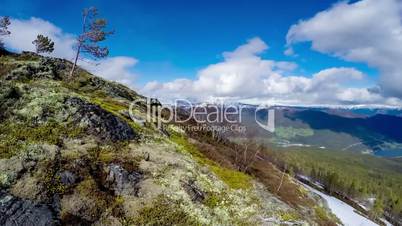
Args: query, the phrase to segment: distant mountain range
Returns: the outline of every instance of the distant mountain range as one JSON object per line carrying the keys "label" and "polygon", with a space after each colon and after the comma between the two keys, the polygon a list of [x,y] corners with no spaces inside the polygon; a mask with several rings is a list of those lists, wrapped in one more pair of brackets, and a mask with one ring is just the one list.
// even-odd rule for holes
{"label": "distant mountain range", "polygon": [[256,107],[249,106],[242,114],[243,118],[243,124],[247,126],[248,134],[257,138],[264,143],[274,144],[279,147],[284,147],[295,146],[335,150],[352,151],[390,157],[402,156],[402,110],[387,108],[350,108],[296,107],[275,107],[275,124],[276,130],[273,134],[261,128],[255,121],[255,119],[261,123],[266,122],[268,113],[266,110],[260,110],[255,114]]}
{"label": "distant mountain range", "polygon": [[[218,110],[223,111],[227,108],[235,106],[241,108],[242,115],[241,124],[246,126],[246,136],[256,138],[259,142],[269,146],[280,148],[301,147],[313,149],[324,149],[338,151],[350,151],[386,157],[402,157],[402,109],[394,107],[362,106],[333,106],[329,107],[321,106],[274,106],[269,109],[275,109],[275,132],[271,133],[260,126],[262,124],[266,124],[268,120],[268,109],[261,108],[261,106],[237,103],[225,103],[223,106],[218,104]],[[185,104],[180,105],[179,108],[187,112],[194,106],[202,106],[207,108],[206,112],[215,111],[215,104],[211,103],[200,103],[196,104],[192,103],[191,105]],[[244,138],[245,134],[239,134],[235,131],[225,133],[225,135],[234,138]]]}

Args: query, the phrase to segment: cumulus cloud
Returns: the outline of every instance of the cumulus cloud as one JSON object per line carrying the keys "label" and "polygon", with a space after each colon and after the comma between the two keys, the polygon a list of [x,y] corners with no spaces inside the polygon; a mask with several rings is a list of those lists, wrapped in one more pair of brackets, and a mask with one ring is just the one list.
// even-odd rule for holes
{"label": "cumulus cloud", "polygon": [[104,59],[97,63],[90,61],[84,61],[80,63],[80,65],[93,73],[93,74],[102,76],[103,78],[121,83],[126,85],[132,88],[135,88],[135,80],[137,76],[136,74],[132,72],[133,67],[138,63],[137,59],[131,57],[121,56],[111,57]]}
{"label": "cumulus cloud", "polygon": [[176,98],[188,98],[200,101],[209,101],[218,100],[249,102],[259,103],[264,102],[271,104],[311,105],[358,104],[368,104],[401,105],[400,99],[385,98],[380,93],[357,87],[366,78],[363,73],[353,68],[328,68],[310,76],[288,76],[283,74],[291,73],[298,66],[291,62],[286,62],[264,59],[259,55],[267,50],[268,46],[259,38],[254,38],[232,51],[223,53],[223,61],[210,65],[199,71],[195,80],[185,79],[179,79],[165,83],[154,81],[146,84],[142,91],[146,94],[155,96],[165,101],[171,101]]}
{"label": "cumulus cloud", "polygon": [[75,42],[74,38],[72,35],[64,33],[61,29],[49,22],[38,18],[31,18],[28,20],[11,19],[11,24],[9,28],[11,35],[5,38],[5,43],[7,47],[13,49],[17,51],[35,51],[35,48],[32,42],[38,34],[42,34],[51,38],[55,43],[55,49],[51,56],[59,57],[71,60],[74,55],[73,46]]}
{"label": "cumulus cloud", "polygon": [[[309,27],[322,26],[315,22],[309,25],[315,18],[323,17],[317,14],[313,19],[301,22],[290,29],[287,39],[290,48],[295,43],[305,41],[312,41],[314,49],[353,61],[362,61],[379,68],[383,75],[379,88],[361,88],[365,80],[365,74],[353,68],[329,68],[312,75],[306,76],[297,75],[295,71],[298,65],[292,62],[271,60],[262,58],[261,54],[268,50],[268,46],[264,41],[257,37],[231,51],[222,53],[223,61],[209,65],[198,71],[196,79],[178,79],[164,83],[155,81],[147,83],[141,90],[144,94],[159,98],[166,102],[178,98],[188,98],[197,101],[213,101],[219,99],[252,103],[286,104],[299,105],[370,104],[393,105],[402,106],[401,100],[396,97],[384,97],[384,89],[389,93],[396,93],[401,90],[398,76],[394,77],[399,68],[395,59],[401,59],[399,49],[402,45],[390,47],[389,43],[398,44],[400,30],[396,29],[391,32],[396,36],[389,37],[388,33],[381,36],[387,45],[379,49],[376,40],[370,37],[361,38],[349,45],[346,40],[354,37],[345,31],[339,36],[329,27],[324,26],[323,30],[329,32],[320,34],[316,32],[322,29],[316,28],[312,34]],[[47,35],[55,41],[55,50],[52,56],[64,58],[70,60],[74,57],[74,36],[65,32],[50,22],[37,18],[32,18],[27,20],[13,19],[10,29],[12,34],[4,39],[6,46],[16,51],[33,50],[32,40],[39,34]],[[135,74],[131,71],[138,61],[130,57],[120,56],[103,59],[97,64],[89,59],[81,60],[80,65],[90,71],[107,79],[117,81],[135,87]],[[355,4],[339,3],[321,14],[329,13],[338,7],[356,7]],[[397,24],[393,19],[385,20],[387,27]],[[325,41],[331,36],[335,36],[335,44]],[[368,30],[369,35],[380,37],[375,31]],[[362,7],[367,5],[374,4],[372,1],[366,0]],[[390,0],[383,0],[389,4],[394,2]],[[361,45],[353,48],[353,43]],[[374,30],[381,26],[374,25]],[[376,54],[384,59],[377,59]],[[389,85],[385,81],[393,81]],[[337,26],[341,29],[346,26]],[[382,32],[390,32],[386,29]],[[389,9],[384,7],[383,11]],[[384,78],[395,78],[390,80]]]}
{"label": "cumulus cloud", "polygon": [[[27,20],[24,20],[12,18],[10,27],[11,35],[4,38],[4,42],[7,48],[13,49],[15,51],[35,51],[34,46],[32,42],[39,33],[50,37],[55,43],[55,48],[54,52],[50,54],[51,56],[72,60],[75,55],[74,47],[75,41],[74,35],[64,32],[57,26],[49,22],[39,18],[33,17]],[[84,59],[77,64],[97,75],[101,76],[107,79],[123,83],[134,88],[134,83],[136,75],[132,72],[132,68],[138,62],[135,58],[123,56],[116,57],[110,57],[96,62],[89,59]]]}
{"label": "cumulus cloud", "polygon": [[398,97],[402,97],[402,52],[402,2],[399,0],[362,0],[354,3],[341,2],[334,5],[327,10],[318,13],[313,17],[309,19],[301,21],[291,27],[287,35],[288,54],[293,54],[292,45],[301,42],[311,42],[311,48],[322,53],[332,55],[348,61],[365,63],[379,70],[381,75],[379,85],[384,95]]}
{"label": "cumulus cloud", "polygon": [[224,52],[223,54],[224,58],[228,60],[233,59],[252,58],[268,49],[268,45],[259,38],[255,36],[255,38],[250,39],[246,45],[242,45],[236,48],[234,51],[230,52]]}

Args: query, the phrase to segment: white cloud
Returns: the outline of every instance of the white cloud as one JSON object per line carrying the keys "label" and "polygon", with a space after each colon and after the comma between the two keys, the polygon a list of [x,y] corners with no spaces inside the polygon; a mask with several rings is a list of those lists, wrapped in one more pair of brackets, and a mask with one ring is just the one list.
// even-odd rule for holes
{"label": "white cloud", "polygon": [[292,47],[288,47],[284,52],[285,55],[288,56],[297,56],[294,51]]}
{"label": "white cloud", "polygon": [[[156,81],[146,84],[142,89],[142,93],[167,101],[176,98],[190,98],[195,100],[204,101],[220,99],[249,102],[265,102],[281,104],[365,104],[402,105],[401,99],[385,97],[375,89],[357,88],[364,84],[365,78],[364,74],[353,68],[329,68],[307,77],[294,75],[297,64],[291,62],[263,59],[260,55],[268,49],[268,45],[259,38],[254,38],[232,51],[223,53],[223,61],[210,65],[197,72],[197,79],[177,79],[171,82],[161,83]],[[55,40],[55,51],[52,56],[70,59],[74,57],[74,36],[64,32],[59,28],[51,23],[38,18],[32,18],[27,20],[12,19],[12,24],[10,28],[12,34],[4,39],[6,46],[17,51],[28,50],[33,50],[32,40],[39,34],[44,34]],[[119,56],[101,60],[97,66],[91,61],[87,59],[79,64],[94,73],[108,79],[120,82],[135,88],[135,74],[131,71],[138,61],[130,57]],[[325,51],[344,57],[351,55],[346,49],[338,52],[324,45],[315,47],[313,40],[313,47]],[[299,32],[289,32],[288,40],[290,44],[304,40]],[[340,3],[345,7],[350,6],[345,3]],[[292,29],[298,29],[296,24]],[[356,56],[358,51],[352,51]],[[385,83],[381,83],[383,89]],[[346,56],[341,55],[344,51]],[[400,83],[396,83],[399,88]]]}
{"label": "white cloud", "polygon": [[73,35],[65,33],[62,30],[51,23],[42,19],[33,17],[28,20],[11,19],[11,24],[9,28],[11,35],[6,37],[4,41],[7,47],[13,49],[17,51],[35,51],[34,45],[32,43],[33,39],[34,41],[39,33],[50,37],[55,43],[55,49],[51,56],[59,57],[71,60],[74,55],[73,46],[75,42]]}
{"label": "white cloud", "polygon": [[345,1],[334,5],[329,9],[318,13],[310,19],[301,21],[289,29],[287,36],[287,43],[289,47],[287,53],[292,54],[292,45],[299,42],[311,42],[314,50],[335,56],[348,61],[365,63],[380,70],[381,76],[379,81],[379,85],[386,96],[402,97],[402,53],[402,2],[399,0],[363,0],[355,3],[349,3]]}
{"label": "white cloud", "polygon": [[176,98],[189,98],[201,101],[209,101],[219,99],[247,102],[268,102],[272,104],[314,105],[321,104],[331,105],[346,104],[370,104],[401,105],[401,100],[386,98],[365,88],[356,88],[364,82],[365,74],[353,68],[331,68],[323,70],[309,77],[299,76],[285,76],[293,71],[298,66],[291,62],[286,62],[263,59],[258,55],[267,49],[267,45],[259,38],[253,38],[233,51],[223,53],[223,61],[209,66],[199,71],[195,80],[185,79],[179,79],[166,83],[150,82],[142,90],[145,94],[154,96],[166,101],[171,101]]}
{"label": "white cloud", "polygon": [[233,51],[231,52],[224,52],[223,54],[224,58],[229,60],[232,59],[252,58],[268,49],[268,47],[265,42],[263,42],[260,38],[256,37],[251,39],[250,39],[247,44],[248,45],[242,45],[238,47]]}
{"label": "white cloud", "polygon": [[[16,51],[34,51],[34,46],[32,42],[39,33],[50,37],[55,43],[55,48],[54,52],[50,54],[52,56],[72,60],[75,55],[74,47],[75,41],[74,35],[63,32],[60,28],[49,22],[39,18],[33,17],[27,20],[12,19],[9,29],[11,31],[11,35],[4,38],[5,46]],[[90,72],[103,77],[107,79],[123,83],[131,87],[134,87],[134,83],[136,76],[132,71],[132,67],[138,62],[135,58],[123,56],[118,56],[116,57],[109,57],[96,62],[89,59],[84,59],[78,63],[81,66],[90,71]]]}
{"label": "white cloud", "polygon": [[128,86],[132,88],[136,87],[135,82],[137,75],[132,72],[132,68],[139,62],[135,58],[123,56],[119,56],[115,57],[110,57],[102,60],[97,64],[93,64],[96,62],[90,61],[89,63],[85,62],[81,62],[81,66],[92,72],[93,74],[101,76],[106,79],[119,82]]}

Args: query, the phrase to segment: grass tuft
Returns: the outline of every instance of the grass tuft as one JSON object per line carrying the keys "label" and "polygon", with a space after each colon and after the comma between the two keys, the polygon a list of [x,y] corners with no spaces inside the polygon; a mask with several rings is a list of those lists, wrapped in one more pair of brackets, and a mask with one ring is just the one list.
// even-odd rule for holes
{"label": "grass tuft", "polygon": [[200,164],[208,166],[211,171],[213,172],[223,181],[231,188],[236,189],[248,189],[252,187],[252,183],[251,182],[252,178],[248,175],[244,173],[228,168],[220,166],[220,165],[204,156],[195,146],[188,142],[187,138],[180,134],[175,132],[171,132],[171,140],[180,146],[184,152],[191,154],[194,159]]}
{"label": "grass tuft", "polygon": [[6,121],[0,124],[0,158],[9,158],[19,153],[26,145],[36,143],[45,143],[52,144],[56,145],[60,143],[60,139],[64,137],[74,138],[79,136],[83,131],[82,129],[76,126],[63,125],[63,124],[53,121],[49,121],[43,124],[36,126],[30,126],[25,123],[21,123]]}
{"label": "grass tuft", "polygon": [[135,218],[131,220],[130,225],[184,225],[188,226],[193,225],[199,225],[195,219],[194,219],[181,209],[180,202],[171,200],[161,194],[154,202],[152,206],[145,207],[139,211],[139,215]]}

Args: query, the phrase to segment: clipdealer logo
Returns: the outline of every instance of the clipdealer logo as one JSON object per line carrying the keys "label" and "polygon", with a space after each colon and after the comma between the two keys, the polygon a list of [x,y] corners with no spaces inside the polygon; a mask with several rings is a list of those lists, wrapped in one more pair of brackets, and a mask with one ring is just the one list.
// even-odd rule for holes
{"label": "clipdealer logo", "polygon": [[[153,98],[146,98],[133,101],[129,107],[129,115],[132,120],[137,123],[144,124],[145,122],[156,123],[157,128],[161,128],[163,124],[174,123],[185,123],[192,120],[199,125],[192,126],[195,128],[186,128],[193,130],[230,131],[245,132],[245,127],[241,126],[242,122],[242,114],[244,110],[250,108],[242,105],[224,104],[197,104],[185,99],[176,99],[173,105],[163,105]],[[254,119],[257,125],[263,129],[272,133],[275,133],[275,110],[268,105],[260,105],[254,108]],[[135,113],[135,106],[146,106],[146,118],[140,118]],[[178,117],[177,112],[180,110],[185,112],[185,117]],[[258,116],[267,114],[267,119],[265,122]],[[167,117],[162,117],[162,112],[165,112]]]}

